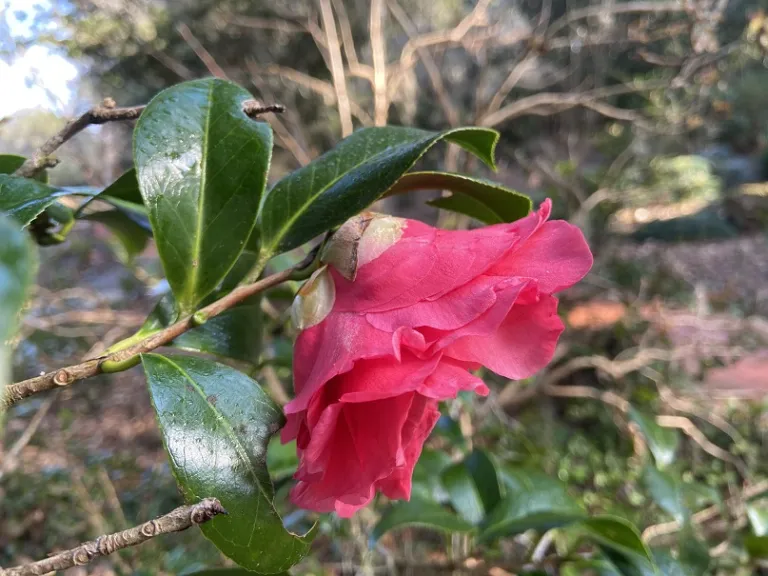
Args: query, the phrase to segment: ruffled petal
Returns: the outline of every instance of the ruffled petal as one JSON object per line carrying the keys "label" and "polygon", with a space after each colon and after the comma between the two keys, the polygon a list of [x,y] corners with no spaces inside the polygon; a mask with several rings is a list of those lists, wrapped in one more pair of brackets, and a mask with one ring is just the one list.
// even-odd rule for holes
{"label": "ruffled petal", "polygon": [[551,361],[559,336],[565,327],[557,314],[557,299],[548,295],[542,295],[537,303],[514,306],[498,328],[486,336],[469,336],[458,338],[442,350],[445,355],[458,360],[479,363],[498,374],[511,379],[523,379],[531,376]]}

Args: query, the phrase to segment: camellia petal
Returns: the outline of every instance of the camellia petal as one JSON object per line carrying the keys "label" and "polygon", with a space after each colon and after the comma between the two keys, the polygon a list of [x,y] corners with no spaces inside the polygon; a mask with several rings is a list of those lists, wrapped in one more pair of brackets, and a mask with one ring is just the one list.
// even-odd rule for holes
{"label": "camellia petal", "polygon": [[323,318],[312,312],[296,342],[294,354],[294,385],[297,397],[285,407],[287,423],[282,432],[283,442],[296,438],[300,462],[291,499],[303,508],[349,516],[369,502],[378,490],[394,499],[410,498],[412,472],[426,439],[439,417],[437,403],[466,390],[488,395],[488,386],[471,372],[481,366],[513,380],[529,377],[551,361],[562,327],[553,293],[577,283],[592,266],[592,256],[580,230],[564,222],[548,222],[552,204],[545,200],[540,209],[519,221],[466,231],[441,231],[416,221],[363,215],[343,226],[323,256],[330,265],[325,278],[333,284],[333,301],[330,311],[321,310]]}

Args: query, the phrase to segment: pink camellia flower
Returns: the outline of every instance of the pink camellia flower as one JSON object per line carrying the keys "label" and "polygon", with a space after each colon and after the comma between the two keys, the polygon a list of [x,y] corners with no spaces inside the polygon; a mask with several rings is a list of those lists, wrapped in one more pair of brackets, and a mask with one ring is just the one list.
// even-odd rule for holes
{"label": "pink camellia flower", "polygon": [[487,395],[488,387],[470,372],[482,366],[509,379],[522,379],[530,376],[550,362],[563,325],[558,316],[555,294],[585,277],[593,258],[580,230],[564,221],[547,222],[552,206],[548,199],[539,210],[516,222],[463,231],[439,230],[417,221],[367,213],[351,220],[338,231],[322,256],[327,265],[319,270],[301,289],[294,304],[294,320],[300,331],[294,350],[295,399],[286,405],[287,424],[282,431],[282,442],[296,438],[300,462],[291,499],[302,508],[348,517],[369,503],[378,489],[391,499],[409,499],[412,473],[424,442],[439,417],[438,402],[465,390]]}

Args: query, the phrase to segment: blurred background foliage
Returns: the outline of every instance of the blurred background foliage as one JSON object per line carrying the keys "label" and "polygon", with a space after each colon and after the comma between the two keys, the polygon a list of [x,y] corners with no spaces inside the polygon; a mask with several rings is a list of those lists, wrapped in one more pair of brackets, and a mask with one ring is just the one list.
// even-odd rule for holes
{"label": "blurred background foliage", "polygon": [[[599,514],[616,514],[637,524],[671,574],[760,574],[768,551],[761,497],[768,495],[765,394],[768,389],[768,106],[768,19],[764,0],[428,0],[167,0],[54,0],[0,8],[0,56],[8,66],[40,46],[78,67],[68,101],[53,93],[49,109],[21,109],[0,120],[0,151],[28,156],[71,115],[112,96],[120,105],[144,104],[161,89],[184,80],[213,75],[237,81],[264,102],[285,104],[286,114],[268,117],[277,137],[271,180],[313,159],[355,128],[390,123],[437,129],[462,125],[488,125],[500,130],[499,172],[493,175],[454,148],[430,154],[422,164],[492,178],[540,200],[553,197],[556,216],[582,226],[596,255],[596,267],[584,282],[562,296],[562,314],[568,326],[551,368],[527,382],[510,383],[486,373],[493,392],[488,400],[464,397],[447,404],[415,475],[414,495],[463,520],[462,505],[452,501],[445,469],[488,453],[500,470],[514,469],[519,476],[499,474],[503,495],[514,496],[524,469],[544,473],[561,502]],[[17,563],[159,514],[179,503],[140,374],[131,371],[20,405],[10,415],[0,482],[0,565]],[[99,350],[137,328],[165,289],[152,245],[126,265],[113,253],[113,237],[99,224],[79,222],[65,244],[41,250],[41,274],[15,354],[19,379]],[[578,529],[527,529],[479,544],[456,527],[443,533],[418,526],[384,532],[381,522],[402,511],[381,500],[349,522],[325,517],[313,555],[294,573],[333,574],[380,573],[613,574],[607,566],[579,561]],[[56,185],[106,187],[131,165],[130,126],[113,124],[84,132],[64,147],[49,179]],[[108,558],[88,574],[179,574],[224,563],[213,547],[192,531]],[[266,295],[262,361],[249,369],[279,402],[290,395],[291,327],[285,322],[290,296],[283,288]],[[434,191],[387,199],[379,208],[447,227],[475,226],[474,222],[439,212],[422,202],[441,193]],[[275,443],[269,462],[287,524],[297,531],[314,518],[290,509],[286,499],[295,457]],[[28,83],[46,88],[45,78],[32,75]]]}

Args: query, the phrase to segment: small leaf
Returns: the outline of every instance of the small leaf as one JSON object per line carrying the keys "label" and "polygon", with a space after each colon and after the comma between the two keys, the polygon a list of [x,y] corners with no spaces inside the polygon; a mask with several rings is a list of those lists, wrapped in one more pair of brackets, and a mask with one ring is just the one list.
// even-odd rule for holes
{"label": "small leaf", "polygon": [[768,505],[768,500],[761,500],[756,502],[752,502],[746,505],[746,510],[748,519],[753,532],[757,536],[764,536],[768,535]]}
{"label": "small leaf", "polygon": [[531,198],[493,182],[461,175],[441,172],[413,172],[405,175],[391,188],[387,196],[417,190],[446,190],[452,192],[451,196],[438,198],[428,202],[429,205],[467,215],[485,224],[511,223],[529,214],[533,208]]}
{"label": "small leaf", "polygon": [[476,449],[462,461],[447,468],[441,473],[441,481],[449,495],[451,503],[464,519],[475,524],[480,523],[485,516],[492,511],[501,499],[499,483],[495,465],[485,451]]}
{"label": "small leaf", "polygon": [[25,227],[58,198],[67,195],[66,191],[56,189],[37,181],[5,174],[0,174],[0,212],[7,214]]}
{"label": "small leaf", "polygon": [[272,131],[268,124],[250,119],[243,111],[243,103],[252,97],[244,89],[219,79],[204,79],[179,84],[163,91],[150,102],[137,123],[134,138],[134,156],[139,187],[148,211],[159,253],[169,284],[182,310],[189,313],[219,284],[236,262],[252,233],[266,181],[272,151]]}
{"label": "small leaf", "polygon": [[[250,363],[256,364],[261,353],[263,324],[263,315],[260,304],[260,296],[257,295],[227,310],[179,336],[169,345],[180,349],[205,353]],[[168,293],[161,298],[139,331],[138,336],[146,337],[176,322],[180,316],[172,294]],[[213,297],[203,302],[213,301]]]}
{"label": "small leaf", "polygon": [[655,573],[654,562],[649,549],[643,542],[637,529],[628,521],[620,517],[608,516],[598,516],[586,520],[581,523],[580,527],[588,537],[599,545],[604,554],[610,558],[622,574],[633,574],[642,575]]}
{"label": "small leaf", "polygon": [[653,550],[653,555],[654,561],[658,569],[658,574],[662,576],[700,576],[705,573],[706,568],[701,568],[700,566],[690,565],[679,559],[675,559],[669,551],[663,550]]}
{"label": "small leaf", "polygon": [[90,213],[80,218],[84,220],[97,222],[105,226],[114,236],[113,248],[118,259],[124,265],[131,265],[135,258],[145,250],[150,236],[147,230],[123,212],[116,209]]}
{"label": "small leaf", "polygon": [[441,483],[449,494],[450,502],[455,510],[468,522],[472,524],[480,524],[486,513],[479,490],[465,464],[461,462],[449,467],[441,473]]}
{"label": "small leaf", "polygon": [[493,154],[499,134],[493,130],[478,128],[460,128],[438,133],[403,127],[390,126],[361,129],[343,140],[336,147],[304,167],[283,178],[267,194],[260,216],[262,251],[267,257],[296,248],[320,234],[341,224],[373,203],[400,179],[425,152],[441,139],[452,142],[473,153],[490,166],[494,167]]}
{"label": "small leaf", "polygon": [[690,517],[690,513],[685,503],[682,480],[668,472],[659,470],[649,464],[644,470],[643,479],[645,484],[649,491],[652,498],[659,506],[663,510],[672,516],[681,523],[686,523]]}
{"label": "small leaf", "polygon": [[[17,223],[0,213],[0,400],[4,395],[4,388],[11,378],[11,352],[7,342],[14,334],[16,329],[19,313],[23,305],[37,268],[36,254],[27,234],[20,230]],[[4,428],[3,408],[4,404],[0,401],[0,438]]]}
{"label": "small leaf", "polygon": [[677,430],[661,427],[654,421],[653,417],[644,414],[631,406],[629,414],[631,420],[637,424],[647,443],[649,448],[655,459],[658,468],[662,469],[670,465],[675,460],[675,456],[680,440]]}
{"label": "small leaf", "polygon": [[448,532],[469,532],[474,529],[471,523],[467,522],[457,515],[436,503],[423,500],[413,496],[410,501],[397,502],[390,508],[384,512],[380,520],[373,530],[371,536],[372,543],[378,540],[382,535],[391,530],[408,526],[422,526]]}
{"label": "small leaf", "polygon": [[768,559],[768,536],[759,536],[752,534],[747,534],[744,538],[744,546],[750,557],[754,559]]}
{"label": "small leaf", "polygon": [[286,444],[282,443],[279,437],[273,437],[269,444],[267,454],[267,463],[270,474],[277,481],[290,477],[294,474],[299,464],[299,460],[297,455],[296,442],[292,441]]}
{"label": "small leaf", "polygon": [[272,503],[274,492],[266,465],[266,455],[269,439],[285,421],[282,413],[257,383],[234,369],[205,359],[187,356],[166,357],[155,354],[141,356],[151,396],[174,475],[187,501],[192,502],[208,496],[218,497],[230,515],[220,516],[201,526],[203,533],[226,555],[246,569],[267,573],[286,570],[306,555],[309,549],[309,540],[287,532]]}
{"label": "small leaf", "polygon": [[443,451],[424,448],[414,469],[412,480],[412,493],[422,499],[441,503],[445,503],[449,501],[449,496],[440,481],[440,476],[445,469],[452,464],[451,457]]}
{"label": "small leaf", "polygon": [[557,480],[538,471],[527,470],[522,468],[502,467],[498,471],[505,488],[506,496],[483,522],[484,527],[479,538],[484,541],[521,533],[530,529],[545,530],[565,525],[584,518],[584,512],[575,500],[568,495],[564,485]]}

